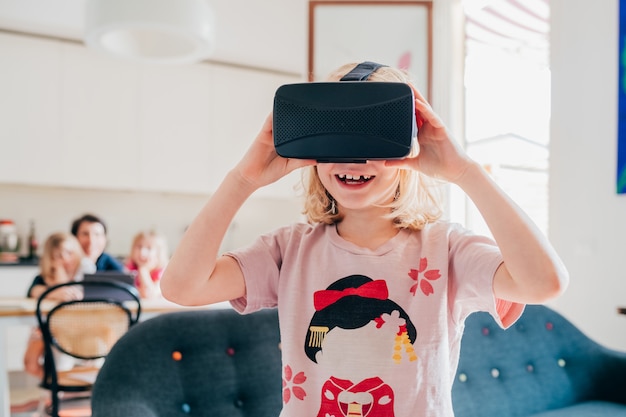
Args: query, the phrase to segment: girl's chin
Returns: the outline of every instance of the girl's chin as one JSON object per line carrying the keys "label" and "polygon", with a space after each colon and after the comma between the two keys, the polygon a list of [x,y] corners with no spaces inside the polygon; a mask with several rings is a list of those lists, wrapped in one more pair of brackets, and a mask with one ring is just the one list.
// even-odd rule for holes
{"label": "girl's chin", "polygon": [[338,203],[342,210],[357,212],[362,212],[375,210],[386,211],[389,209],[382,208],[390,203],[379,201],[374,202],[370,201],[365,202],[353,201],[345,201]]}

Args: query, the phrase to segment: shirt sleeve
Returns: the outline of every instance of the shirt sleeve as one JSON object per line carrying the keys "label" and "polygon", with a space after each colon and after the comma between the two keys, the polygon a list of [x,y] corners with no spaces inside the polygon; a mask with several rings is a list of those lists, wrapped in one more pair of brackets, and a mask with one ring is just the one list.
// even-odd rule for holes
{"label": "shirt sleeve", "polygon": [[491,314],[500,327],[506,328],[514,324],[524,311],[525,305],[496,298],[493,291],[493,282],[496,271],[503,261],[501,253],[493,239],[487,237],[474,234],[458,225],[453,225],[449,233],[449,257],[450,261],[449,272],[455,295],[454,299],[464,301],[450,303],[456,320],[463,321],[471,313],[477,311],[485,311]]}
{"label": "shirt sleeve", "polygon": [[224,255],[234,258],[238,263],[244,276],[246,291],[246,296],[230,301],[233,308],[241,313],[247,314],[265,308],[272,308],[277,306],[278,283],[283,256],[282,250],[284,246],[283,242],[287,229],[283,228],[269,234],[262,235],[246,248],[228,252]]}
{"label": "shirt sleeve", "polygon": [[37,275],[33,280],[27,292],[27,297],[30,298],[31,298],[31,292],[34,287],[38,285],[46,285],[44,280],[42,276],[41,275]]}

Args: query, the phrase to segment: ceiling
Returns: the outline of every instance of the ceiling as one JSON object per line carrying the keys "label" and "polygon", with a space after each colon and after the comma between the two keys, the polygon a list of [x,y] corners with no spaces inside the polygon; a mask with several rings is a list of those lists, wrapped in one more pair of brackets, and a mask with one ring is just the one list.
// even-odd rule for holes
{"label": "ceiling", "polygon": [[[206,0],[213,10],[215,17],[216,46],[212,56],[212,61],[255,67],[297,74],[306,74],[307,67],[308,0]],[[547,52],[549,27],[549,0],[462,0],[467,16],[466,30],[468,45],[477,44],[493,45],[512,50],[529,49]],[[44,36],[50,36],[82,42],[84,8],[86,0],[0,0],[0,30],[23,32]]]}
{"label": "ceiling", "polygon": [[[308,0],[266,0],[262,1],[238,0],[208,0],[215,16],[216,47],[210,60],[297,74],[306,74],[307,44],[308,23],[307,25]],[[55,37],[82,42],[84,8],[86,0],[0,0],[0,30],[21,32],[44,36]]]}

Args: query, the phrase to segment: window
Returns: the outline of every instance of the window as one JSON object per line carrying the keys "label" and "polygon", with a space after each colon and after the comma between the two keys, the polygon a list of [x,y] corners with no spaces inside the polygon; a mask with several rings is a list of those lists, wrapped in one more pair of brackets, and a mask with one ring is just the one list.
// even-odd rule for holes
{"label": "window", "polygon": [[[469,155],[484,166],[497,182],[530,216],[543,232],[547,234],[548,220],[548,186],[550,94],[549,41],[549,0],[463,0],[466,19],[465,94],[465,129],[466,149]],[[472,203],[467,203],[465,215],[466,226],[479,233],[490,233]]]}

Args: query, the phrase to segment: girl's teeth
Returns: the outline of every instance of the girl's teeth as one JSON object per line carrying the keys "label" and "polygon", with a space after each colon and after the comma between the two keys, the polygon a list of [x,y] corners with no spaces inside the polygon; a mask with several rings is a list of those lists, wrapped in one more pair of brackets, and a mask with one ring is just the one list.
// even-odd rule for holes
{"label": "girl's teeth", "polygon": [[338,177],[343,180],[368,180],[372,177],[368,175],[353,176],[355,175],[345,174],[339,174]]}

